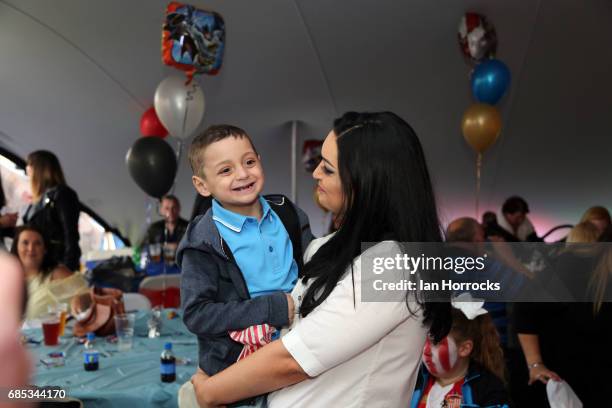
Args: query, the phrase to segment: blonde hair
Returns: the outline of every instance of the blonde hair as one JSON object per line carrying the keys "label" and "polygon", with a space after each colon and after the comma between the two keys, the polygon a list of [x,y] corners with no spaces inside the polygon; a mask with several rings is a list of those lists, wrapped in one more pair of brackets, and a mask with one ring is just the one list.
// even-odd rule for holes
{"label": "blonde hair", "polygon": [[571,229],[566,239],[566,243],[589,243],[596,242],[598,239],[599,233],[596,227],[591,223],[587,221],[583,221],[578,224]]}
{"label": "blonde hair", "polygon": [[597,264],[589,282],[589,288],[593,293],[594,296],[593,309],[594,316],[598,314],[601,308],[608,287],[610,274],[612,273],[612,247],[607,246],[603,250],[600,256],[599,261]]}
{"label": "blonde hair", "polygon": [[459,309],[452,308],[452,326],[450,334],[458,343],[468,340],[472,340],[473,344],[473,349],[470,358],[474,360],[499,378],[505,383],[505,365],[503,351],[501,347],[499,334],[493,323],[492,319],[488,313],[477,317],[471,320],[466,317]]}
{"label": "blonde hair", "polygon": [[611,216],[609,212],[605,207],[601,206],[595,206],[588,209],[582,216],[579,222],[587,222],[595,219],[599,219],[607,221],[608,225],[612,223]]}
{"label": "blonde hair", "polygon": [[52,152],[44,150],[38,150],[29,154],[27,158],[27,165],[30,166],[32,171],[30,180],[30,184],[34,202],[38,201],[47,189],[66,184],[65,179],[59,160]]}

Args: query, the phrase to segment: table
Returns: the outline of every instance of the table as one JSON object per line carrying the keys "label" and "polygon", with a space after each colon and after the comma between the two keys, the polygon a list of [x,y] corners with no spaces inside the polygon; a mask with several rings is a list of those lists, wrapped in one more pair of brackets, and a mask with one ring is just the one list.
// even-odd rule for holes
{"label": "table", "polygon": [[[100,353],[100,370],[88,372],[84,370],[82,352],[85,347],[70,336],[63,336],[60,346],[28,345],[36,365],[34,383],[38,386],[59,386],[65,389],[67,396],[77,398],[83,401],[86,407],[104,408],[119,407],[178,407],[177,396],[180,386],[190,378],[197,368],[197,338],[186,329],[179,316],[168,321],[166,309],[163,313],[164,318],[160,337],[153,339],[146,338],[148,313],[138,312],[136,318],[134,344],[131,351],[119,352],[116,345],[103,338],[96,338],[95,347]],[[173,342],[173,353],[178,358],[192,360],[189,365],[176,365],[177,378],[174,383],[162,383],[160,379],[160,356],[165,342]],[[46,367],[40,360],[48,357],[48,353],[62,351],[66,354],[64,367]],[[24,334],[37,340],[43,339],[41,329],[24,329]],[[70,330],[67,326],[66,335],[70,335]]]}

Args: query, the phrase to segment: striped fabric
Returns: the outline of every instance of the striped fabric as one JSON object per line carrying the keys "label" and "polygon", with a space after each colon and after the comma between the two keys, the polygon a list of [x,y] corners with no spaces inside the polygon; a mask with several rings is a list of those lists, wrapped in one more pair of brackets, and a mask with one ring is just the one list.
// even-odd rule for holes
{"label": "striped fabric", "polygon": [[[455,382],[450,391],[446,395],[442,404],[442,408],[461,408],[463,399],[462,394],[462,389],[465,379],[466,378],[462,378]],[[417,408],[429,408],[427,404],[429,394],[435,382],[435,376],[429,376],[428,382],[424,389],[423,388],[423,393],[418,405]],[[469,405],[463,405],[467,407]],[[437,406],[432,408],[438,408]]]}
{"label": "striped fabric", "polygon": [[272,334],[276,332],[276,329],[267,324],[263,324],[259,325],[255,325],[239,331],[230,331],[229,335],[231,339],[239,343],[244,344],[244,346],[238,358],[240,360],[246,357],[265,345],[271,343]]}

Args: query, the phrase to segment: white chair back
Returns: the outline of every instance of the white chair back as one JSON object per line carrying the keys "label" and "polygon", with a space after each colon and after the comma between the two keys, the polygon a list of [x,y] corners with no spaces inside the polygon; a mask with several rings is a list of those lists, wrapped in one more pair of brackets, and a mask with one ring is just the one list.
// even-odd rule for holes
{"label": "white chair back", "polygon": [[151,303],[149,299],[145,296],[141,294],[137,293],[123,293],[123,299],[126,312],[129,312],[141,310],[147,311],[151,310]]}
{"label": "white chair back", "polygon": [[176,274],[177,275],[163,275],[147,277],[143,279],[139,286],[140,289],[144,289],[161,290],[172,287],[180,288],[180,275]]}

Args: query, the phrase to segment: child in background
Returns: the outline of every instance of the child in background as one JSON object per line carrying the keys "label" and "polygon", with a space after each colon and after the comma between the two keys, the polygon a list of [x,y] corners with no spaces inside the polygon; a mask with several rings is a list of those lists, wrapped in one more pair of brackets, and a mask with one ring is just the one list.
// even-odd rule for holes
{"label": "child in background", "polygon": [[435,346],[428,338],[423,353],[423,369],[412,398],[411,408],[458,408],[462,407],[479,408],[507,408],[509,399],[504,383],[504,360],[498,334],[489,315],[482,307],[482,302],[453,302],[452,314],[453,318],[452,328],[448,336]]}

